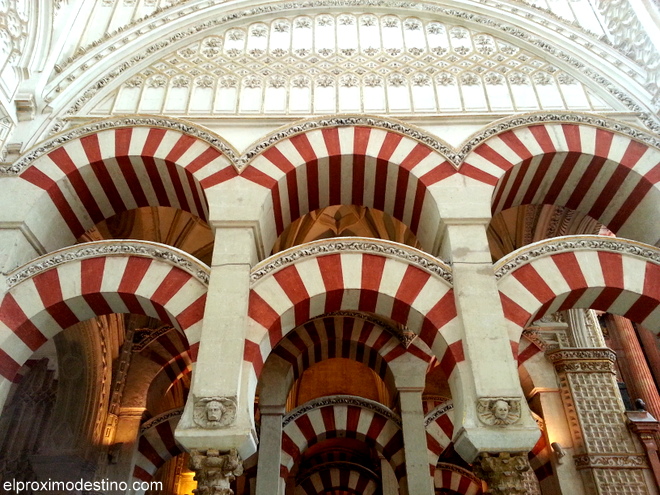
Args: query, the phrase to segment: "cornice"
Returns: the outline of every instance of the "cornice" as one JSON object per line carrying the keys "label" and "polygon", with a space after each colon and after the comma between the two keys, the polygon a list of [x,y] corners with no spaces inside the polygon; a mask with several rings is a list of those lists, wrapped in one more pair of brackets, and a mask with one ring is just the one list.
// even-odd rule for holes
{"label": "cornice", "polygon": [[360,397],[347,395],[334,395],[312,400],[296,408],[287,414],[283,419],[282,427],[286,427],[291,422],[296,420],[310,411],[330,406],[355,406],[372,411],[377,414],[394,422],[397,426],[401,427],[401,418],[388,408],[377,402]]}
{"label": "cornice", "polygon": [[111,240],[107,241],[98,241],[74,245],[48,254],[38,258],[18,268],[7,274],[6,282],[9,288],[13,287],[27,279],[31,278],[45,271],[69,262],[93,258],[115,256],[136,256],[160,260],[185,271],[205,285],[208,285],[210,269],[198,260],[184,251],[154,242],[126,240]]}
{"label": "cornice", "polygon": [[414,248],[394,242],[360,237],[339,237],[309,243],[291,248],[268,258],[254,267],[251,273],[251,281],[252,285],[256,284],[261,278],[274,273],[290,265],[305,259],[330,254],[350,252],[372,254],[379,254],[391,258],[407,262],[427,272],[442,278],[448,285],[452,285],[452,276],[451,267],[442,261]]}
{"label": "cornice", "polygon": [[660,249],[653,246],[630,240],[594,235],[585,235],[583,236],[569,236],[541,241],[519,249],[511,253],[497,262],[494,266],[495,276],[500,279],[512,271],[538,258],[560,253],[584,250],[609,252],[628,255],[660,265]]}
{"label": "cornice", "polygon": [[[627,86],[617,85],[577,58],[534,34],[538,30],[529,25],[536,15],[542,28],[561,33],[568,32],[566,41],[592,52],[585,60],[605,60],[608,51],[616,52],[610,46],[592,38],[587,42],[582,41],[585,35],[582,29],[550,19],[546,12],[540,17],[530,5],[511,6],[491,0],[468,4],[473,11],[460,10],[429,2],[416,2],[389,0],[312,0],[296,2],[271,3],[235,9],[219,16],[216,10],[225,7],[216,0],[196,2],[160,15],[170,20],[161,22],[158,16],[151,20],[146,20],[127,30],[127,34],[120,40],[110,40],[97,46],[79,66],[71,67],[52,83],[56,86],[46,98],[52,101],[53,91],[63,91],[62,83],[70,84],[97,62],[112,54],[121,52],[144,34],[170,21],[176,12],[178,20],[161,40],[153,41],[144,51],[130,57],[124,56],[121,63],[94,83],[89,76],[84,83],[76,85],[70,98],[77,98],[72,104],[69,99],[67,114],[73,115],[100,90],[133,67],[150,58],[156,53],[182,41],[189,40],[209,29],[264,15],[346,7],[353,9],[360,6],[366,9],[383,8],[396,9],[418,14],[429,14],[474,24],[528,43],[547,56],[551,56],[561,63],[571,66],[574,70],[603,87],[630,110],[636,112],[644,112],[640,118],[651,130],[660,130],[660,126],[650,107],[651,98],[645,103],[638,101],[623,90]],[[495,20],[493,15],[483,15],[474,11],[484,10],[484,5],[490,14],[506,10],[506,16],[516,18],[503,21]],[[619,79],[630,81],[631,74],[625,73],[614,63],[610,61],[613,73],[620,72]],[[178,23],[186,23],[186,29],[175,33]],[[639,82],[637,92],[648,93]],[[600,52],[592,49],[597,46],[601,48]]]}
{"label": "cornice", "polygon": [[0,174],[11,175],[18,175],[40,157],[61,146],[75,139],[105,130],[127,127],[152,127],[178,131],[184,134],[193,136],[206,142],[229,160],[233,165],[237,160],[238,154],[236,150],[214,133],[183,120],[149,115],[139,115],[135,116],[120,116],[108,119],[104,119],[70,129],[40,143],[31,149],[10,166],[0,167]]}

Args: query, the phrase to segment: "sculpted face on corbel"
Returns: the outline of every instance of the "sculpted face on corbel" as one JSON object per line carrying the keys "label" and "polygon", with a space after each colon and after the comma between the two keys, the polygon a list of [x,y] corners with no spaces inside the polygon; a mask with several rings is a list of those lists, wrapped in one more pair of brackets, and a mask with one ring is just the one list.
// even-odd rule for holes
{"label": "sculpted face on corbel", "polygon": [[493,398],[481,398],[478,400],[477,407],[478,416],[481,422],[490,426],[505,426],[513,424],[519,421],[521,413],[520,399],[514,398],[508,398],[497,397]]}
{"label": "sculpted face on corbel", "polygon": [[224,397],[206,397],[198,399],[195,403],[193,415],[194,422],[201,427],[210,429],[228,427],[235,421],[237,405],[234,398]]}

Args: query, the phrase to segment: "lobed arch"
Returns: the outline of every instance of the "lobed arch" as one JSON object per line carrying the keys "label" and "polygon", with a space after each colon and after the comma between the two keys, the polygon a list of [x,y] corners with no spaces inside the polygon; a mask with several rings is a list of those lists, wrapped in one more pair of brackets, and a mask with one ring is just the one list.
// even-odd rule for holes
{"label": "lobed arch", "polygon": [[308,402],[291,411],[283,419],[281,476],[285,478],[289,475],[293,466],[299,461],[306,450],[313,445],[326,439],[335,438],[351,438],[364,442],[382,454],[392,467],[401,485],[405,476],[405,457],[403,445],[403,435],[399,418],[387,408],[377,403],[362,398],[350,396],[332,396]]}
{"label": "lobed arch", "polygon": [[[582,212],[599,221],[620,236],[655,245],[660,243],[660,227],[647,221],[660,212],[660,151],[657,139],[617,122],[598,119],[585,115],[558,116],[537,114],[523,120],[523,125],[514,119],[504,121],[482,133],[487,139],[474,138],[479,143],[472,148],[466,148],[467,154],[459,169],[461,173],[493,187],[492,212],[496,214],[506,209],[525,204],[553,204]],[[506,130],[498,132],[498,127]]]}
{"label": "lobed arch", "polygon": [[414,334],[433,352],[448,378],[464,358],[460,330],[456,320],[456,310],[449,268],[441,262],[417,250],[393,243],[360,238],[340,238],[312,243],[303,247],[283,251],[254,267],[249,298],[247,337],[245,343],[244,359],[252,371],[252,395],[266,360],[280,341],[293,329],[321,315],[338,311],[355,311],[371,313],[401,325]]}
{"label": "lobed arch", "polygon": [[145,206],[161,206],[179,208],[207,221],[209,212],[207,194],[208,189],[236,175],[236,171],[232,164],[235,151],[218,137],[189,123],[157,117],[140,117],[136,116],[105,120],[72,129],[42,143],[28,152],[11,166],[5,169],[6,173],[16,175],[23,185],[20,189],[22,195],[27,190],[31,204],[30,211],[23,222],[47,251],[74,243],[79,236],[99,222],[124,211]]}
{"label": "lobed arch", "polygon": [[184,408],[177,408],[163,413],[144,423],[141,427],[134,458],[132,475],[134,481],[150,481],[161,466],[171,459],[185,452],[175,439],[174,432]]}
{"label": "lobed arch", "polygon": [[184,334],[190,347],[190,354],[195,360],[199,342],[205,303],[209,271],[207,267],[185,253],[156,243],[119,241],[99,241],[70,247],[40,258],[11,272],[6,280],[9,287],[0,304],[0,399],[3,403],[9,387],[20,368],[41,345],[61,331],[76,323],[105,314],[118,313],[135,313],[157,318],[172,325]]}
{"label": "lobed arch", "polygon": [[507,321],[511,340],[519,341],[523,328],[535,320],[557,311],[575,308],[596,309],[623,316],[637,322],[658,333],[660,329],[660,249],[629,240],[600,236],[569,236],[535,243],[513,252],[496,263],[495,272],[505,317]]}
{"label": "lobed arch", "polygon": [[437,202],[429,188],[456,173],[456,168],[444,155],[450,148],[437,138],[397,122],[380,118],[348,116],[320,121],[305,121],[272,134],[246,152],[240,160],[250,159],[241,173],[241,177],[264,188],[262,195],[262,237],[265,251],[269,252],[276,239],[293,221],[317,209],[338,204],[353,204],[381,210],[407,225],[416,236],[425,251],[433,252],[439,232],[440,216]]}

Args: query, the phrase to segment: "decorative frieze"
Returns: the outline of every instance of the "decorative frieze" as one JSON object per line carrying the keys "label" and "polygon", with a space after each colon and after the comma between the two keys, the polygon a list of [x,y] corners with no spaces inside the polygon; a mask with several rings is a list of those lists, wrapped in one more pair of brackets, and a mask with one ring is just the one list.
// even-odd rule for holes
{"label": "decorative frieze", "polygon": [[42,272],[56,267],[64,263],[99,257],[116,256],[136,256],[162,260],[174,266],[187,272],[203,283],[208,285],[209,279],[209,268],[202,263],[183,251],[156,243],[144,241],[98,241],[76,245],[62,249],[41,257],[7,274],[6,284],[11,287]]}
{"label": "decorative frieze", "polygon": [[425,428],[427,427],[438,418],[448,412],[454,408],[453,402],[450,399],[448,402],[444,403],[434,409],[426,416],[424,420],[424,424]]}
{"label": "decorative frieze", "polygon": [[262,278],[300,260],[326,254],[346,252],[355,252],[373,254],[381,254],[393,258],[407,261],[425,271],[442,277],[448,284],[452,284],[452,276],[450,266],[439,260],[417,249],[400,244],[381,240],[377,241],[368,238],[346,237],[313,242],[286,250],[267,259],[252,269],[251,280],[253,284]]}
{"label": "decorative frieze", "polygon": [[573,457],[577,470],[591,468],[600,468],[635,469],[648,468],[647,463],[644,455],[603,455],[586,454],[582,455],[577,455]]}

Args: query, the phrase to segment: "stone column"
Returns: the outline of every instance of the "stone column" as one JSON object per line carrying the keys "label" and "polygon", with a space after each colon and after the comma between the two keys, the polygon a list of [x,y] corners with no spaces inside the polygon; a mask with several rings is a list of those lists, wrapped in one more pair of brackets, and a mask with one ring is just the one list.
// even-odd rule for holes
{"label": "stone column", "polygon": [[639,398],[645,402],[648,411],[655,417],[660,417],[660,399],[657,388],[632,323],[627,319],[617,315],[607,314],[605,320],[611,336],[619,352],[618,358],[621,363],[620,368],[633,401]]}
{"label": "stone column", "polygon": [[563,348],[547,352],[547,356],[554,365],[557,372],[565,411],[577,454],[574,458],[577,470],[581,473],[587,494],[617,495],[622,493],[649,494],[645,474],[647,467],[644,454],[623,421],[624,406],[618,390],[614,369],[615,353],[606,348],[577,349]]}
{"label": "stone column", "polygon": [[425,385],[425,377],[428,364],[412,354],[406,353],[393,360],[390,365],[394,378],[395,385],[398,389],[406,468],[406,481],[401,487],[403,495],[434,495],[433,480],[430,473],[424,417],[422,402],[422,395]]}
{"label": "stone column", "polygon": [[[466,360],[461,377],[463,391],[453,391],[457,418],[462,418],[454,437],[456,451],[469,463],[480,453],[527,452],[531,450],[539,438],[540,433],[537,425],[530,413],[521,386],[496,282],[486,232],[489,219],[476,219],[471,223],[454,224],[447,220],[444,252],[452,258],[454,291],[458,315],[463,328],[463,350]],[[507,417],[501,420],[495,416],[494,409],[504,403],[507,408]]]}
{"label": "stone column", "polygon": [[655,381],[658,386],[657,388],[660,388],[660,350],[658,347],[658,339],[656,335],[646,328],[637,325],[637,333],[645,355],[646,355],[648,364]]}
{"label": "stone column", "polygon": [[655,484],[658,489],[660,489],[660,460],[658,454],[658,446],[655,439],[660,431],[660,423],[650,414],[646,410],[642,410],[627,412],[629,427],[639,438],[645,450],[648,461],[652,471]]}
{"label": "stone column", "polygon": [[253,427],[253,402],[248,398],[247,373],[243,373],[244,344],[246,332],[251,268],[257,261],[256,246],[252,227],[216,226],[212,267],[197,361],[194,369],[191,389],[182,418],[176,430],[176,438],[186,449],[227,451],[236,447],[245,459],[256,451],[256,437]]}
{"label": "stone column", "polygon": [[260,405],[261,421],[258,462],[256,484],[256,495],[280,495],[284,493],[285,486],[284,481],[280,476],[282,433],[282,421],[285,410],[283,406],[274,406]]}

